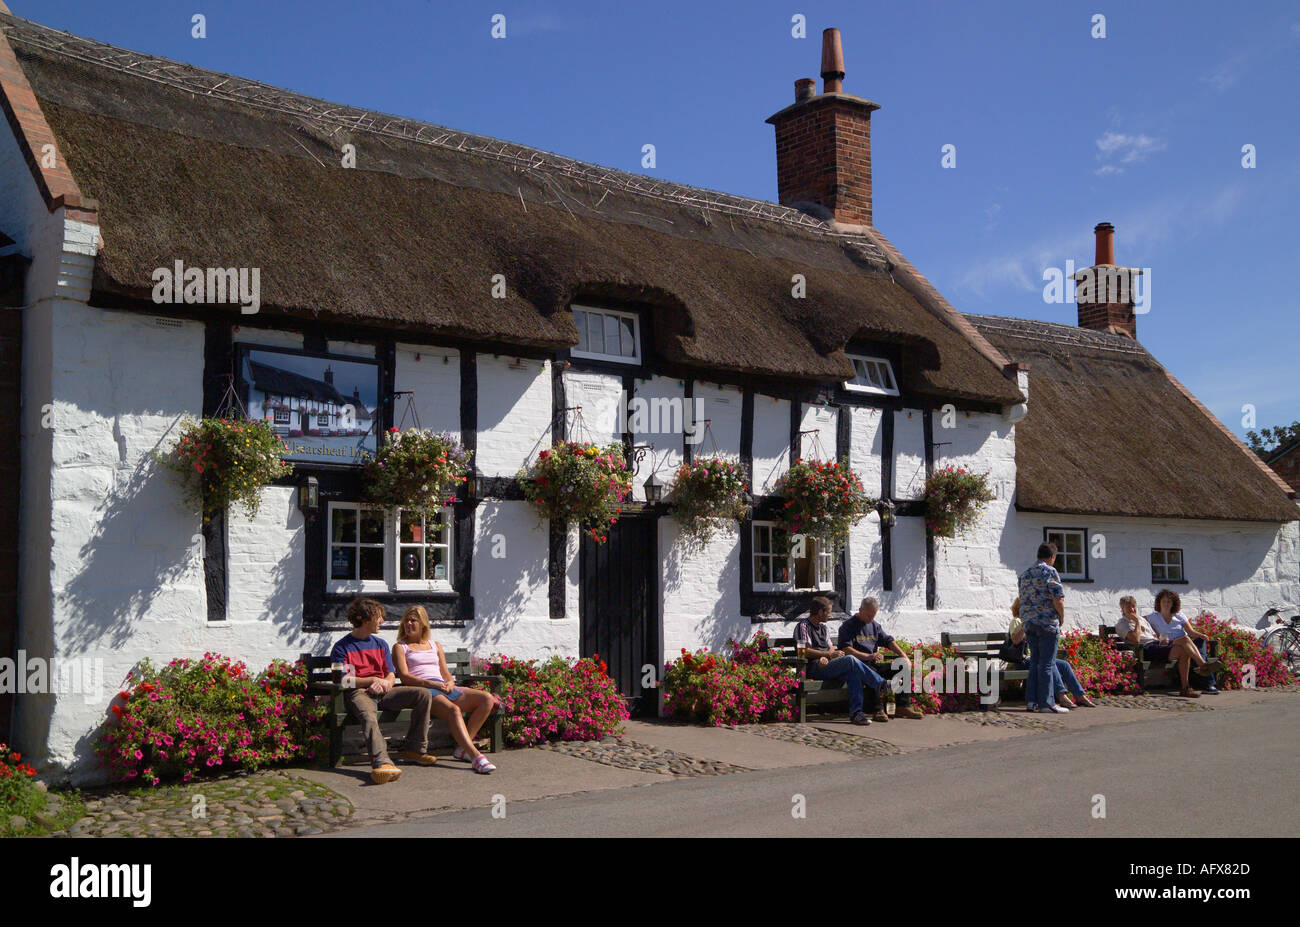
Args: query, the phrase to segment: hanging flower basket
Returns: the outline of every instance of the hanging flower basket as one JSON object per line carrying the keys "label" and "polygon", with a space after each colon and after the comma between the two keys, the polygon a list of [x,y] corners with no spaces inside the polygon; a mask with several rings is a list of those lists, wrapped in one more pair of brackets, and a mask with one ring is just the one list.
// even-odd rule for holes
{"label": "hanging flower basket", "polygon": [[995,498],[988,484],[988,474],[974,474],[965,469],[950,466],[936,471],[926,481],[924,492],[926,504],[926,527],[935,537],[952,538],[964,532],[974,525],[988,503]]}
{"label": "hanging flower basket", "polygon": [[178,439],[168,450],[157,457],[159,463],[179,476],[187,488],[187,497],[201,505],[204,522],[210,521],[212,516],[238,503],[251,521],[260,508],[262,488],[293,472],[293,467],[282,459],[288,448],[267,422],[205,417],[204,420],[183,419]]}
{"label": "hanging flower basket", "polygon": [[366,496],[369,501],[382,505],[400,507],[408,512],[433,519],[441,509],[454,503],[456,489],[466,481],[472,455],[457,439],[447,433],[437,433],[417,428],[402,431],[394,426],[386,433],[376,454],[367,464],[364,471]]}
{"label": "hanging flower basket", "polygon": [[849,466],[847,460],[828,462],[796,460],[777,486],[774,494],[784,499],[778,520],[790,534],[801,534],[815,539],[837,553],[846,545],[850,528],[874,508],[875,500],[867,495],[858,476]]}
{"label": "hanging flower basket", "polygon": [[604,448],[587,443],[564,442],[540,452],[534,464],[520,471],[518,478],[523,485],[526,497],[534,506],[541,517],[561,523],[578,522],[596,542],[603,543],[607,538],[608,527],[616,522],[631,491],[631,474],[626,468],[623,446],[616,443]]}
{"label": "hanging flower basket", "polygon": [[715,457],[685,463],[678,469],[667,499],[674,507],[673,514],[681,526],[679,538],[690,549],[698,549],[708,544],[719,530],[731,523],[740,521],[747,517],[749,510],[746,498],[748,487],[744,471],[738,463]]}

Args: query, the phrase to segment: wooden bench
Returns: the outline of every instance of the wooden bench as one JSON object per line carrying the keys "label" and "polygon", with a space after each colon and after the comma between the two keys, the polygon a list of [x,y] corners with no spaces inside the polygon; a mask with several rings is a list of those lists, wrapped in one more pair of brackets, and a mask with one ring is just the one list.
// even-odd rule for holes
{"label": "wooden bench", "polygon": [[819,680],[807,678],[806,673],[808,661],[798,657],[795,638],[768,638],[767,649],[779,652],[781,665],[794,668],[798,681],[796,693],[797,719],[799,723],[806,723],[807,710],[810,705],[822,710],[830,706],[842,706],[846,711],[848,704],[848,692],[843,680]]}
{"label": "wooden bench", "polygon": [[[1151,687],[1162,686],[1182,688],[1177,666],[1177,661],[1155,662],[1145,659],[1141,645],[1132,643],[1119,637],[1114,626],[1102,624],[1099,628],[1099,635],[1102,639],[1109,640],[1120,652],[1133,652],[1138,687],[1141,692]],[[1211,659],[1217,657],[1219,641],[1209,640],[1206,646],[1207,658]],[[1189,684],[1194,680],[1189,672]]]}
{"label": "wooden bench", "polygon": [[[967,660],[975,659],[979,667],[978,673],[981,679],[984,673],[982,663],[992,659],[999,659],[999,651],[1008,640],[1008,634],[1004,632],[983,632],[959,633],[941,632],[941,645],[945,648],[952,648],[958,656]],[[1006,682],[1025,681],[1029,678],[1027,669],[1009,668],[1004,665],[998,672],[998,680],[999,704],[1001,700],[1002,683]],[[996,705],[985,704],[981,699],[981,710],[989,710]]]}
{"label": "wooden bench", "polygon": [[[309,693],[328,697],[330,701],[325,721],[329,734],[329,766],[336,767],[341,763],[345,728],[359,726],[359,720],[348,710],[344,695],[345,689],[334,681],[330,657],[304,654],[300,658],[307,668]],[[471,654],[465,650],[447,650],[445,654],[448,669],[459,686],[474,682],[487,682],[491,693],[498,696],[504,679],[501,675],[471,674]],[[496,753],[503,749],[503,719],[500,711],[494,711],[485,724],[485,728],[489,733],[489,752]],[[410,709],[379,711],[379,723],[401,722],[410,725]],[[440,723],[435,717],[432,723]]]}

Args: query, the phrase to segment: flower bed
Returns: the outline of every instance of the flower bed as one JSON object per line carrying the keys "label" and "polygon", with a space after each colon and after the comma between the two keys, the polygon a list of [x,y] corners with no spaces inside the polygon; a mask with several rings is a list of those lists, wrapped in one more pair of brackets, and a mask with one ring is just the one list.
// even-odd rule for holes
{"label": "flower bed", "polygon": [[262,488],[293,472],[293,467],[280,458],[289,450],[271,425],[265,422],[214,418],[189,419],[182,422],[179,437],[167,452],[156,456],[159,463],[179,476],[186,488],[187,495],[202,507],[204,521],[234,505],[240,505],[250,520],[256,516],[260,506]]}
{"label": "flower bed", "polygon": [[1139,690],[1134,656],[1132,652],[1119,650],[1109,639],[1103,639],[1079,629],[1071,629],[1060,637],[1060,647],[1064,648],[1065,658],[1071,665],[1080,684],[1088,695],[1137,694]]}
{"label": "flower bed", "polygon": [[36,770],[24,762],[20,753],[10,750],[7,744],[0,743],[0,835],[9,836],[11,829],[11,818],[16,816],[28,819],[45,808],[45,794],[36,787]]}
{"label": "flower bed", "polygon": [[664,716],[718,726],[774,721],[790,721],[794,716],[798,680],[791,669],[780,665],[778,652],[763,649],[768,635],[760,631],[752,642],[740,644],[728,639],[729,656],[718,655],[702,649],[692,654],[683,649],[680,658],[666,665],[662,685],[664,696]]}
{"label": "flower bed", "polygon": [[189,780],[206,773],[243,771],[314,756],[325,735],[320,733],[325,707],[306,695],[306,671],[301,665],[275,661],[262,673],[254,678],[243,663],[209,652],[200,660],[177,659],[158,670],[145,658],[130,675],[131,689],[119,693],[95,741],[100,762],[119,778],[157,785],[164,780]]}
{"label": "flower bed", "polygon": [[[921,683],[919,687],[913,686],[912,705],[925,714],[935,714],[979,710],[979,692],[967,693],[945,692],[940,690],[946,687],[945,671],[949,660],[955,660],[958,655],[954,648],[931,642],[923,642],[916,644],[896,638],[896,642],[907,654],[914,670],[919,664],[921,668]],[[942,661],[943,670],[932,665],[928,670],[925,664],[927,658]],[[895,657],[892,653],[883,653],[881,658],[886,664]],[[893,689],[886,685],[887,699],[894,699]],[[968,684],[970,677],[963,677],[962,686]]]}
{"label": "flower bed", "polygon": [[667,500],[674,505],[673,515],[681,526],[679,538],[688,549],[697,549],[706,545],[717,532],[729,524],[743,520],[750,511],[745,499],[748,486],[743,468],[737,463],[716,457],[685,462],[678,470]]}
{"label": "flower bed", "polygon": [[802,534],[813,538],[838,552],[847,541],[849,529],[871,511],[875,503],[866,493],[859,477],[849,466],[847,461],[827,462],[797,460],[775,488],[774,494],[784,499],[778,521],[792,535]]}
{"label": "flower bed", "polygon": [[366,493],[369,500],[383,505],[400,507],[409,512],[433,520],[441,508],[455,503],[454,491],[466,480],[472,454],[451,435],[413,428],[403,432],[396,428],[390,428],[374,458],[367,463],[365,470]]}
{"label": "flower bed", "polygon": [[1193,623],[1211,639],[1219,642],[1218,658],[1223,661],[1223,669],[1217,676],[1219,689],[1239,689],[1243,687],[1243,678],[1247,667],[1254,667],[1255,687],[1269,687],[1289,684],[1295,681],[1284,662],[1276,654],[1265,647],[1262,638],[1236,623],[1234,618],[1224,621],[1209,611],[1203,611]]}
{"label": "flower bed", "polygon": [[498,657],[483,661],[484,671],[498,673],[504,677],[501,695],[504,740],[511,746],[529,746],[553,740],[579,741],[598,740],[608,734],[621,733],[621,723],[630,717],[626,704],[613,679],[607,675],[607,664],[596,656],[571,661],[556,655],[545,662]]}
{"label": "flower bed", "polygon": [[590,444],[566,442],[540,452],[534,464],[520,471],[518,478],[523,483],[525,495],[543,518],[562,523],[576,521],[584,526],[593,540],[604,543],[608,526],[615,523],[631,490],[631,476],[625,465],[623,445],[615,444],[602,448]]}
{"label": "flower bed", "polygon": [[926,526],[936,537],[952,538],[974,526],[987,504],[995,498],[987,483],[988,475],[970,473],[966,469],[951,466],[937,470],[926,480],[924,491],[926,506]]}

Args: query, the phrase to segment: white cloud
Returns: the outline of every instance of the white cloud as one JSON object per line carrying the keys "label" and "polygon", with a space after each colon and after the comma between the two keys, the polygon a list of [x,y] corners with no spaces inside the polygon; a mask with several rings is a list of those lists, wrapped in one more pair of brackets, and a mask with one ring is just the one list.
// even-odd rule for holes
{"label": "white cloud", "polygon": [[1095,141],[1100,153],[1099,157],[1117,157],[1122,164],[1134,163],[1144,161],[1151,153],[1163,150],[1167,147],[1166,142],[1144,134],[1130,135],[1109,131]]}

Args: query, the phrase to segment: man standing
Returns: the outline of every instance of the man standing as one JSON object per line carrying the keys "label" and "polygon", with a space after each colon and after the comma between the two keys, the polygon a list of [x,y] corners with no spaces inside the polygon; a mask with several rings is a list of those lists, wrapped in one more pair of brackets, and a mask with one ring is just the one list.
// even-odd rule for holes
{"label": "man standing", "polygon": [[[863,599],[856,614],[840,624],[836,643],[844,652],[862,662],[886,680],[901,672],[904,686],[896,695],[898,717],[910,719],[921,719],[924,715],[912,705],[910,691],[912,668],[909,658],[891,636],[885,632],[876,619],[879,609],[877,599],[869,596]],[[874,722],[889,722],[877,690],[871,689],[865,692],[865,711],[871,715]],[[896,661],[883,659],[880,650],[883,646],[902,659],[896,669]]]}
{"label": "man standing", "polygon": [[826,597],[818,596],[812,599],[809,616],[796,626],[795,635],[796,645],[802,645],[807,662],[806,673],[809,678],[821,680],[842,679],[848,692],[850,721],[856,725],[869,725],[872,721],[863,710],[863,685],[878,692],[884,684],[882,677],[859,660],[830,645],[829,635],[825,625],[830,616],[832,603]]}
{"label": "man standing", "polygon": [[1069,709],[1056,704],[1054,696],[1053,671],[1058,647],[1059,630],[1064,620],[1064,590],[1054,566],[1057,549],[1053,543],[1044,543],[1038,548],[1037,562],[1019,576],[1020,615],[1030,647],[1028,671],[1035,682],[1035,691],[1042,701],[1037,710],[1046,713],[1068,713]]}

